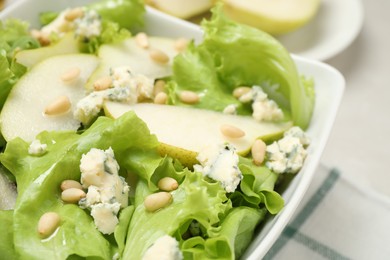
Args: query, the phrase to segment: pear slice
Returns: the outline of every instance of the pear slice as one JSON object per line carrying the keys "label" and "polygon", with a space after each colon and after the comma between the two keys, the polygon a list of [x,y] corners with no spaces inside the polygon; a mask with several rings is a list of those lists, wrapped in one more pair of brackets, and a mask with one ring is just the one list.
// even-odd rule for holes
{"label": "pear slice", "polygon": [[50,57],[63,54],[70,54],[79,53],[78,40],[75,38],[73,33],[68,33],[56,43],[52,45],[40,48],[27,50],[23,50],[17,53],[15,56],[17,62],[29,68],[38,63]]}
{"label": "pear slice", "polygon": [[320,0],[279,0],[275,1],[265,0],[221,0],[224,4],[224,11],[229,17],[238,22],[244,23],[275,35],[286,33],[297,29],[311,20],[315,15],[320,5]]}
{"label": "pear slice", "polygon": [[179,18],[186,19],[202,14],[209,10],[213,4],[213,0],[195,0],[197,1],[191,0],[146,0],[145,3],[161,11]]}
{"label": "pear slice", "polygon": [[[39,132],[46,130],[77,130],[81,123],[73,118],[73,110],[77,102],[86,95],[84,86],[88,78],[97,67],[99,61],[97,57],[93,55],[83,54],[70,54],[51,57],[36,65],[18,81],[11,91],[5,103],[0,116],[0,125],[2,133],[6,142],[18,136],[27,141],[32,141]],[[44,113],[45,108],[59,97],[64,95],[68,97],[72,105],[69,111],[60,115],[47,116]],[[71,82],[64,82],[61,78],[64,74],[75,68],[80,68],[80,75]]]}
{"label": "pear slice", "polygon": [[[222,144],[228,142],[234,146],[239,154],[244,155],[248,153],[254,141],[258,138],[280,135],[291,126],[291,122],[280,123],[264,122],[257,122],[252,117],[248,116],[227,115],[219,112],[188,107],[184,107],[143,103],[131,105],[109,101],[105,103],[104,108],[106,115],[117,118],[126,112],[132,110],[146,123],[152,133],[156,135],[161,144],[160,148],[160,152],[164,154],[168,154],[178,159],[187,165],[192,165],[196,160],[197,153],[205,146],[209,144]],[[238,138],[229,138],[223,135],[220,129],[222,125],[229,125],[237,127],[245,132],[245,136]]]}
{"label": "pear slice", "polygon": [[[100,47],[98,55],[101,60],[101,63],[95,73],[91,77],[87,84],[87,90],[93,90],[93,83],[101,77],[108,76],[112,68],[124,66],[129,66],[134,74],[142,74],[152,79],[163,78],[172,74],[172,64],[173,58],[179,53],[175,48],[175,40],[168,38],[152,37],[148,36],[149,48],[143,48],[138,45],[134,37],[126,40],[120,43],[104,45]],[[157,49],[162,51],[169,57],[169,61],[163,64],[155,61],[150,57],[150,51],[153,49]]]}

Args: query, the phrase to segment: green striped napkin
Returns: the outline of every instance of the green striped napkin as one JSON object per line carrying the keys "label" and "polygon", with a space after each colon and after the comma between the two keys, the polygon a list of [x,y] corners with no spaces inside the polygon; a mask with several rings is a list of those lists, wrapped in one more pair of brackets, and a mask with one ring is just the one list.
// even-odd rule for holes
{"label": "green striped napkin", "polygon": [[293,217],[278,239],[263,259],[390,259],[390,199],[381,195],[370,189],[357,184],[351,177],[336,170],[320,165],[308,191]]}

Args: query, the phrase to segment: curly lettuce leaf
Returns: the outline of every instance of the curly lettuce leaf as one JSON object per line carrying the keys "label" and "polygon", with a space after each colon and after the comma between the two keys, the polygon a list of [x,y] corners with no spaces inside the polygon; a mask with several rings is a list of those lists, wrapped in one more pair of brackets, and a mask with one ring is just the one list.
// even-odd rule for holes
{"label": "curly lettuce leaf", "polygon": [[155,212],[149,212],[145,210],[143,200],[150,192],[146,183],[141,180],[136,189],[136,197],[140,198],[136,204],[136,208],[130,224],[126,245],[123,255],[123,259],[141,259],[146,250],[161,236],[167,234],[171,236],[175,234],[181,236],[176,232],[184,226],[195,220],[205,228],[208,236],[214,237],[218,230],[217,224],[221,221],[221,217],[231,209],[231,205],[226,196],[225,192],[219,183],[210,183],[206,181],[200,173],[193,173],[185,169],[185,177],[179,188],[171,193],[173,197],[173,202],[168,206]]}
{"label": "curly lettuce leaf", "polygon": [[103,0],[86,6],[87,9],[96,10],[102,18],[102,31],[100,35],[89,40],[89,41],[81,43],[81,50],[90,53],[96,53],[101,45],[120,42],[131,36],[130,30],[136,27],[143,25],[145,10],[143,2],[139,0]]}
{"label": "curly lettuce leaf", "polygon": [[4,21],[0,21],[0,109],[1,109],[11,89],[16,82],[26,71],[25,67],[15,62],[14,56],[17,51],[41,47],[38,41],[31,37],[28,31],[29,24],[25,22],[15,19],[9,19]]}
{"label": "curly lettuce leaf", "polygon": [[[149,134],[148,127],[131,111],[117,120],[101,117],[87,130],[80,135],[68,132],[43,132],[37,138],[43,143],[47,144],[47,153],[40,157],[28,155],[28,148],[29,144],[19,138],[13,140],[9,142],[4,153],[0,155],[1,162],[16,177],[19,195],[15,206],[12,229],[13,229],[15,250],[21,259],[65,259],[70,256],[94,257],[98,259],[111,259],[113,250],[112,245],[95,227],[92,219],[88,212],[72,204],[64,204],[60,198],[61,192],[59,188],[62,181],[68,179],[80,180],[80,174],[79,167],[81,156],[86,153],[92,148],[106,149],[112,146],[119,164],[128,159],[132,151],[136,149],[138,153],[153,151],[157,154],[156,148],[158,143],[155,137]],[[42,241],[36,230],[38,220],[42,214],[49,211],[55,211],[61,216],[61,224],[56,234],[50,239]],[[126,222],[117,232],[116,237],[119,248],[123,250],[123,233],[126,228]],[[131,212],[127,212],[124,216],[129,216]]]}
{"label": "curly lettuce leaf", "polygon": [[[119,25],[119,27],[130,29],[143,25],[144,21],[145,8],[142,0],[101,0],[85,6],[88,9],[95,10],[101,15],[104,20],[108,20],[113,22]],[[54,12],[48,11],[40,14],[39,18],[42,25],[46,25],[50,23],[57,18],[59,12]]]}
{"label": "curly lettuce leaf", "polygon": [[280,194],[273,190],[277,181],[278,181],[279,175],[273,172],[264,166],[255,166],[250,159],[241,157],[240,160],[239,167],[243,175],[240,185],[240,190],[234,192],[230,197],[230,198],[235,206],[248,206],[256,208],[265,206],[266,209],[272,214],[277,214],[284,206],[284,201]]}
{"label": "curly lettuce leaf", "polygon": [[96,11],[100,14],[103,19],[111,21],[117,23],[120,27],[124,28],[131,29],[138,26],[142,26],[144,22],[144,18],[145,10],[144,4],[142,0],[104,0],[92,4],[87,6],[87,8],[92,9]]}
{"label": "curly lettuce leaf", "polygon": [[202,97],[200,102],[191,106],[218,111],[223,111],[227,105],[234,104],[237,108],[238,113],[247,115],[251,114],[251,107],[244,105],[232,96],[232,90],[227,87],[221,80],[218,74],[218,69],[216,66],[214,57],[205,45],[195,46],[192,44],[188,46],[186,51],[176,57],[173,64],[173,80],[168,86],[170,93],[170,98],[173,104],[178,105],[187,105],[179,100],[176,94],[182,90],[190,90],[198,93]]}
{"label": "curly lettuce leaf", "polygon": [[228,260],[233,259],[238,259],[246,249],[251,241],[256,227],[260,221],[266,216],[266,210],[262,209],[262,210],[245,207],[237,207],[232,209],[223,221],[218,235],[211,238],[194,237],[184,241],[181,247],[182,252],[185,259],[224,259]]}
{"label": "curly lettuce leaf", "polygon": [[131,35],[130,31],[120,27],[117,23],[107,20],[102,20],[102,31],[100,35],[89,39],[86,42],[84,39],[80,39],[80,51],[87,53],[97,53],[100,46],[104,44],[108,44],[120,42],[130,37]]}
{"label": "curly lettuce leaf", "polygon": [[125,208],[120,212],[119,217],[119,222],[117,226],[115,228],[114,235],[118,249],[118,253],[121,255],[125,247],[125,244],[129,225],[130,221],[135,209],[133,205],[132,205]]}
{"label": "curly lettuce leaf", "polygon": [[[174,73],[171,88],[174,92],[189,89],[199,93],[201,97],[198,107],[221,111],[225,106],[238,103],[227,95],[236,87],[244,85],[251,86],[260,84],[271,99],[275,100],[285,113],[288,120],[290,113],[294,124],[304,129],[309,125],[314,105],[314,95],[313,84],[307,84],[301,81],[295,64],[287,50],[274,38],[268,34],[251,27],[233,22],[222,14],[221,6],[217,5],[213,10],[213,15],[210,21],[205,20],[202,24],[204,31],[204,40],[200,45],[191,47],[174,61],[173,68]],[[172,102],[181,105],[183,104],[171,94]],[[241,113],[248,113],[248,108],[239,107]],[[218,101],[213,101],[214,97]]]}
{"label": "curly lettuce leaf", "polygon": [[17,255],[13,244],[13,232],[12,228],[10,228],[13,224],[13,211],[11,210],[1,210],[0,213],[0,234],[1,232],[0,241],[0,250],[2,259],[17,259]]}
{"label": "curly lettuce leaf", "polygon": [[[145,8],[143,2],[139,0],[102,0],[85,6],[86,9],[97,11],[102,19],[102,30],[99,36],[92,37],[88,39],[82,38],[79,39],[80,51],[87,53],[96,53],[101,45],[120,42],[131,36],[130,30],[137,28],[143,25],[144,21]],[[46,25],[52,22],[58,17],[58,12],[46,12],[40,15],[40,20],[42,25]],[[54,34],[51,37],[52,43],[58,41],[58,35]]]}

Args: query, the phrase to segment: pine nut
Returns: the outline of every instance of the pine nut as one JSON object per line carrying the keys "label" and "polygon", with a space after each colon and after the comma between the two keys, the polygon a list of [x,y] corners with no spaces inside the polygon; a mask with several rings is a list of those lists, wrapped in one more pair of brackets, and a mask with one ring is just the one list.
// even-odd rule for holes
{"label": "pine nut", "polygon": [[36,39],[39,39],[40,38],[42,34],[39,30],[34,29],[30,31],[31,36]]}
{"label": "pine nut", "polygon": [[154,99],[154,103],[157,104],[166,104],[168,97],[168,96],[165,92],[161,92],[157,94]]}
{"label": "pine nut", "polygon": [[65,72],[61,75],[61,79],[62,81],[67,83],[71,82],[75,80],[80,76],[80,72],[81,72],[79,68],[75,67],[76,68],[72,68]]}
{"label": "pine nut", "polygon": [[82,17],[84,14],[84,12],[82,8],[74,8],[70,10],[66,13],[64,19],[70,22],[71,22],[77,19],[78,18]]}
{"label": "pine nut", "polygon": [[67,189],[74,188],[82,190],[82,186],[78,181],[72,180],[64,180],[61,184],[60,188],[61,188],[62,192],[63,191]]}
{"label": "pine nut", "polygon": [[71,104],[69,98],[66,96],[60,96],[46,107],[44,111],[45,114],[48,115],[57,115],[62,114],[70,110]]}
{"label": "pine nut", "polygon": [[185,103],[190,104],[194,104],[199,102],[199,98],[200,99],[198,94],[192,91],[182,91],[179,96],[180,100]]}
{"label": "pine nut", "polygon": [[258,166],[261,165],[264,160],[266,151],[266,144],[261,139],[257,139],[252,146],[251,151],[252,156],[254,164]]}
{"label": "pine nut", "polygon": [[151,49],[153,50],[150,50],[149,54],[152,60],[156,62],[161,64],[165,64],[169,62],[169,56],[167,54],[160,50],[156,49]]}
{"label": "pine nut", "polygon": [[189,43],[189,40],[185,38],[179,38],[177,39],[176,39],[174,43],[174,47],[177,52],[180,52],[184,51],[187,47]]}
{"label": "pine nut", "polygon": [[93,85],[95,91],[99,91],[107,89],[112,85],[112,78],[109,76],[105,76],[107,77],[103,77],[95,81]]}
{"label": "pine nut", "polygon": [[148,37],[146,33],[141,32],[139,33],[135,36],[135,41],[138,46],[144,49],[150,48],[149,47],[149,41]]}
{"label": "pine nut", "polygon": [[240,86],[242,87],[235,88],[233,92],[233,96],[238,99],[239,98],[243,95],[249,92],[250,90],[251,92],[251,88],[246,86]]}
{"label": "pine nut", "polygon": [[164,207],[168,206],[172,201],[173,200],[172,195],[168,192],[156,192],[158,193],[151,194],[146,197],[144,201],[144,205],[146,210],[150,212],[153,212]]}
{"label": "pine nut", "polygon": [[173,178],[169,177],[165,177],[161,179],[160,179],[158,183],[158,186],[160,190],[167,191],[172,191],[177,189],[179,185],[177,181]]}
{"label": "pine nut", "polygon": [[158,95],[157,94],[164,91],[165,89],[165,84],[166,84],[164,80],[157,80],[154,85],[154,95]]}
{"label": "pine nut", "polygon": [[83,190],[76,188],[68,188],[70,189],[65,189],[61,194],[61,198],[64,202],[71,203],[77,203],[80,199],[85,197],[86,195],[86,194]]}
{"label": "pine nut", "polygon": [[34,29],[33,31],[32,29],[30,33],[33,38],[37,39],[42,46],[46,46],[50,44],[50,39],[40,31]]}
{"label": "pine nut", "polygon": [[245,136],[245,132],[238,128],[234,126],[225,124],[220,127],[220,130],[223,135],[230,138],[240,138],[244,136]]}
{"label": "pine nut", "polygon": [[40,218],[38,224],[38,231],[39,235],[43,238],[45,238],[51,235],[58,227],[60,223],[60,217],[57,213],[53,212],[45,212]]}

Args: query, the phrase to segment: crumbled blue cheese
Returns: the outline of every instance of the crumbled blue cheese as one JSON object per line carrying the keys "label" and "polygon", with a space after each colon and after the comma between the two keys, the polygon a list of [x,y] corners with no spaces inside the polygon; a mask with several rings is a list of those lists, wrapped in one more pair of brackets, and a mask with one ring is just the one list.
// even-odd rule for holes
{"label": "crumbled blue cheese", "polygon": [[114,232],[116,226],[119,222],[117,215],[121,207],[120,203],[116,202],[114,203],[99,203],[92,205],[91,206],[91,215],[98,230],[104,234],[110,234]]}
{"label": "crumbled blue cheese", "polygon": [[253,112],[252,115],[255,120],[260,121],[277,121],[283,119],[283,112],[278,106],[275,101],[269,99],[267,94],[263,90],[260,86],[253,86],[250,91],[246,93],[239,98],[239,102],[246,103],[252,102],[252,108]]}
{"label": "crumbled blue cheese", "polygon": [[299,138],[300,141],[302,145],[306,147],[307,146],[310,144],[310,139],[307,135],[300,127],[294,126],[287,130],[284,134],[284,136],[291,136]]}
{"label": "crumbled blue cheese", "polygon": [[273,171],[277,173],[295,173],[299,171],[302,167],[307,154],[305,147],[310,143],[309,139],[303,131],[298,127],[294,127],[289,130],[285,132],[283,138],[267,146],[266,151],[267,160],[266,162],[266,166]]}
{"label": "crumbled blue cheese", "polygon": [[110,75],[112,79],[112,86],[106,90],[98,91],[94,91],[77,103],[74,113],[74,118],[85,124],[89,124],[98,114],[102,108],[105,100],[120,102],[124,102],[130,104],[134,104],[141,100],[147,99],[151,99],[153,96],[154,81],[141,74],[133,74],[128,66],[123,67],[118,67],[111,70]]}
{"label": "crumbled blue cheese", "polygon": [[48,38],[53,34],[57,35],[58,37],[62,37],[66,33],[74,29],[76,36],[81,37],[87,39],[100,35],[102,30],[102,24],[100,15],[96,11],[92,10],[82,10],[84,11],[82,16],[72,21],[67,20],[66,16],[73,10],[68,8],[61,12],[52,22],[45,26],[41,28],[40,33],[44,36]]}
{"label": "crumbled blue cheese", "polygon": [[229,105],[228,105],[224,108],[223,113],[226,114],[234,115],[237,114],[237,106],[235,104],[231,104]]}
{"label": "crumbled blue cheese", "polygon": [[151,247],[149,247],[145,253],[142,258],[142,260],[153,260],[157,259],[162,260],[182,260],[183,256],[179,248],[179,244],[177,240],[174,238],[168,235],[164,235],[156,240]]}
{"label": "crumbled blue cheese", "polygon": [[198,153],[197,159],[200,164],[194,165],[194,170],[202,173],[212,179],[220,182],[224,189],[228,192],[234,192],[243,177],[241,172],[238,166],[239,161],[239,157],[234,147],[230,145],[226,144],[227,145],[211,145],[207,146]]}
{"label": "crumbled blue cheese", "polygon": [[[129,94],[126,101],[132,104],[136,103],[140,99],[150,99],[153,97],[154,81],[141,74],[136,74],[132,73],[130,68],[126,66],[122,67],[118,67],[112,70],[111,69],[111,74],[113,89],[128,89]],[[112,100],[115,101],[115,96]]]}
{"label": "crumbled blue cheese", "polygon": [[110,148],[104,151],[99,149],[93,148],[88,153],[83,155],[80,162],[81,179],[81,183],[84,188],[88,189],[86,197],[79,201],[79,206],[82,208],[87,208],[91,210],[91,215],[98,230],[104,234],[109,234],[113,233],[118,221],[117,215],[120,209],[126,207],[128,204],[128,199],[129,187],[124,178],[118,175],[119,166],[114,156],[113,150]]}
{"label": "crumbled blue cheese", "polygon": [[45,152],[46,154],[47,145],[40,142],[41,141],[36,139],[32,141],[28,149],[28,153],[31,155],[39,156],[44,154]]}
{"label": "crumbled blue cheese", "polygon": [[87,125],[88,124],[98,115],[101,110],[103,106],[105,96],[105,92],[97,92],[97,91],[91,93],[82,99],[77,103],[73,114],[74,118]]}
{"label": "crumbled blue cheese", "polygon": [[101,34],[102,28],[102,24],[100,15],[94,10],[85,10],[83,16],[79,18],[77,18],[74,22],[75,29],[75,33],[77,36],[89,39],[93,37],[98,36]]}

